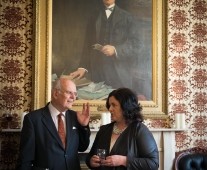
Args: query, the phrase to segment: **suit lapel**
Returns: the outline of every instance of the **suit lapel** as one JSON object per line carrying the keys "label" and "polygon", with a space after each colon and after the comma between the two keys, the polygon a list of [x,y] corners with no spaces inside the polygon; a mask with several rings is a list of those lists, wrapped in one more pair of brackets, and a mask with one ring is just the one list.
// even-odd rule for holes
{"label": "suit lapel", "polygon": [[112,29],[110,30],[113,30],[113,28],[116,24],[121,18],[120,17],[120,8],[119,7],[115,5],[113,12],[112,21]]}
{"label": "suit lapel", "polygon": [[101,11],[98,15],[96,19],[95,27],[96,31],[96,40],[97,40],[101,39],[98,37],[100,37],[101,23],[101,19],[103,14],[102,13],[104,12]]}
{"label": "suit lapel", "polygon": [[74,113],[69,110],[66,113],[66,130],[67,128],[66,133],[66,148],[70,149],[69,150],[74,148],[69,148],[73,145],[70,145],[70,143],[74,143],[73,139],[74,140],[77,139],[73,137],[75,136],[73,136],[76,130],[77,131],[78,131],[78,127],[76,126],[78,126],[76,121],[76,117],[75,117]]}
{"label": "suit lapel", "polygon": [[42,114],[42,121],[45,126],[50,133],[58,142],[61,146],[63,149],[63,145],[58,133],[54,123],[50,114],[48,107],[47,107]]}

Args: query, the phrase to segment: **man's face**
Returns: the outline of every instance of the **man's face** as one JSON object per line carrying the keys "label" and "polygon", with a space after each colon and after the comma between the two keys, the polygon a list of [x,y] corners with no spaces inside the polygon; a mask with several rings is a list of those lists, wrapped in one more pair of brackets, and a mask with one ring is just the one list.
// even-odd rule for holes
{"label": "man's face", "polygon": [[72,108],[72,106],[74,102],[76,99],[77,93],[75,84],[72,81],[68,80],[62,80],[61,83],[61,87],[62,85],[61,89],[56,89],[54,92],[53,97],[54,95],[54,100],[56,108],[60,111],[64,111],[68,109],[68,108]]}
{"label": "man's face", "polygon": [[115,3],[115,0],[103,0],[104,5],[109,6],[110,6],[110,5]]}

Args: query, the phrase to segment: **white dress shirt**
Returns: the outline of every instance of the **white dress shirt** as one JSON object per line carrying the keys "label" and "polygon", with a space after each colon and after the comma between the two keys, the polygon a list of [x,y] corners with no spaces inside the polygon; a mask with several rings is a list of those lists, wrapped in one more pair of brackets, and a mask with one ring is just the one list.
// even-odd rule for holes
{"label": "white dress shirt", "polygon": [[[51,104],[53,103],[49,103],[49,107],[48,105],[50,113],[52,117],[52,118],[57,130],[58,130],[58,115],[61,113]],[[63,121],[64,125],[65,133],[66,131],[66,123],[65,116],[65,112],[61,112],[63,115],[61,117]]]}

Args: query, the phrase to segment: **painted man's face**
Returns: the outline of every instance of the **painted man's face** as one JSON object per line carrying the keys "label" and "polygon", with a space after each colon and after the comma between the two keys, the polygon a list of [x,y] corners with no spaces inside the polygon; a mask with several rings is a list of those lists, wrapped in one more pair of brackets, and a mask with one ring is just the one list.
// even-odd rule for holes
{"label": "painted man's face", "polygon": [[103,0],[104,5],[109,6],[110,6],[110,5],[115,3],[115,0]]}

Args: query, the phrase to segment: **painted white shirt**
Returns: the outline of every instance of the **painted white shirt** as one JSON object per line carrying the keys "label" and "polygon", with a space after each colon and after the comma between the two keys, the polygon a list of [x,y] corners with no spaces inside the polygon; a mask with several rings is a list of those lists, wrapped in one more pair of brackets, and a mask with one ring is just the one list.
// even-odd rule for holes
{"label": "painted white shirt", "polygon": [[[107,18],[109,18],[110,14],[111,16],[112,11],[110,10],[105,9],[107,10],[105,10]],[[109,6],[106,8],[111,8],[115,6],[115,4],[113,4]]]}

